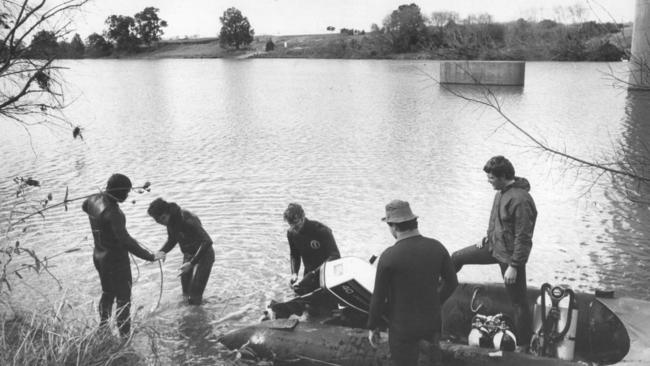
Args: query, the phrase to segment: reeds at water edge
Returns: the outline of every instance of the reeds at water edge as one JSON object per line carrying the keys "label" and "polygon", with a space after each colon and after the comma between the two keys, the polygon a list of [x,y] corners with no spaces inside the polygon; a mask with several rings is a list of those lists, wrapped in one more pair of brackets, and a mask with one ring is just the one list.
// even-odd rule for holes
{"label": "reeds at water edge", "polygon": [[12,307],[9,315],[0,313],[0,365],[67,365],[89,365],[93,366],[106,365],[159,365],[157,350],[158,333],[150,326],[145,325],[145,319],[136,312],[132,312],[131,335],[127,338],[123,338],[118,335],[114,319],[110,319],[107,327],[100,327],[97,312],[91,317],[86,309],[71,306],[66,300],[64,296],[58,305],[46,310],[28,309]]}

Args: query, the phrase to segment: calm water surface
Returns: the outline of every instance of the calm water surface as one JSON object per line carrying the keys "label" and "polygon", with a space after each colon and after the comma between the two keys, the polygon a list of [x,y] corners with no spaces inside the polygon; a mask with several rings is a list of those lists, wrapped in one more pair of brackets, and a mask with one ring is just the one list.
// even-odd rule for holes
{"label": "calm water surface", "polygon": [[[159,309],[152,313],[161,287],[158,266],[140,262],[134,270],[134,300],[144,323],[161,332],[161,361],[168,364],[227,364],[235,357],[214,344],[216,334],[256,321],[265,302],[288,296],[289,259],[282,213],[289,201],[301,202],[310,218],[327,223],[333,230],[342,254],[367,258],[393,244],[386,226],[380,221],[385,203],[394,198],[407,199],[420,217],[421,233],[441,240],[451,252],[477,241],[485,234],[493,193],[481,168],[489,157],[503,153],[515,164],[517,175],[529,178],[539,213],[528,270],[530,286],[539,286],[542,282],[565,283],[583,291],[608,287],[626,295],[650,300],[650,213],[647,207],[623,199],[624,187],[603,178],[593,185],[596,176],[539,151],[491,110],[461,100],[436,85],[426,74],[438,76],[438,62],[406,61],[278,60],[166,60],[152,61],[92,60],[66,63],[69,97],[68,119],[83,127],[84,141],[73,140],[69,131],[34,129],[32,143],[21,128],[4,126],[0,141],[0,192],[2,212],[12,207],[13,176],[31,176],[43,182],[37,198],[51,193],[60,201],[67,185],[72,198],[98,191],[113,172],[125,173],[138,185],[151,180],[153,190],[123,205],[130,234],[153,250],[165,241],[165,230],[145,214],[150,201],[160,196],[196,213],[215,242],[216,259],[205,296],[206,304],[199,308],[182,305],[177,274],[182,259],[178,248],[171,252],[164,266],[164,291]],[[606,161],[622,150],[627,158],[650,157],[644,143],[650,139],[650,96],[613,88],[606,76],[610,66],[620,73],[626,64],[566,63],[527,63],[526,87],[496,89],[505,113],[531,133],[562,151],[592,160]],[[94,319],[100,285],[92,261],[92,240],[87,219],[77,201],[68,212],[53,209],[44,220],[35,220],[22,241],[50,256],[75,247],[82,250],[52,259],[53,272],[61,281],[65,292],[56,291],[56,282],[42,276],[18,294],[24,298],[58,300],[64,292],[78,315]],[[460,281],[499,281],[498,267],[469,265],[460,274]],[[477,89],[463,88],[464,93],[480,95]]]}

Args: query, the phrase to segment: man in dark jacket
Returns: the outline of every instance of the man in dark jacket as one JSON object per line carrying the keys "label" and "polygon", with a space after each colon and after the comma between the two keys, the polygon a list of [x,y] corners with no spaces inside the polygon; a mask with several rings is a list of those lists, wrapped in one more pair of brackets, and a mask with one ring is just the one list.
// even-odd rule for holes
{"label": "man in dark jacket", "polygon": [[418,364],[420,344],[424,343],[429,350],[430,364],[441,365],[441,353],[439,343],[442,322],[441,315],[441,307],[458,285],[456,274],[448,252],[439,241],[422,236],[418,230],[417,216],[412,213],[408,202],[395,200],[386,205],[386,215],[383,219],[388,225],[391,233],[396,240],[395,244],[384,251],[379,258],[367,325],[369,330],[369,342],[374,346],[379,337],[379,325],[383,323],[383,318],[387,318],[389,331],[389,347],[393,364],[399,366],[409,366]]}
{"label": "man in dark jacket", "polygon": [[[288,224],[287,238],[290,249],[291,275],[290,284],[293,290],[300,296],[317,289],[319,285],[319,269],[324,262],[340,258],[339,250],[330,228],[320,222],[307,219],[303,208],[298,203],[290,203],[284,213],[284,219]],[[319,313],[336,308],[337,303],[334,297],[322,292],[314,295],[308,303],[312,308],[314,314]],[[298,274],[301,267],[301,261],[304,266],[303,279],[298,282]]]}
{"label": "man in dark jacket", "polygon": [[95,267],[99,274],[102,290],[102,295],[99,303],[100,325],[105,326],[111,315],[113,303],[116,302],[117,310],[117,322],[119,331],[122,336],[128,336],[130,332],[130,308],[132,277],[129,258],[129,252],[142,259],[150,261],[162,259],[163,255],[155,255],[140,246],[137,241],[130,236],[125,227],[125,217],[118,204],[125,201],[132,187],[130,179],[122,174],[114,174],[109,178],[105,191],[91,196],[83,202],[82,208],[88,215],[94,240],[94,247],[93,258]]}
{"label": "man in dark jacket", "polygon": [[483,169],[487,175],[488,181],[496,191],[489,222],[487,234],[480,242],[453,253],[452,260],[455,264],[456,272],[460,270],[464,264],[499,264],[506,288],[514,309],[516,333],[518,350],[526,350],[532,334],[532,317],[526,295],[527,286],[526,281],[526,265],[532,246],[532,240],[537,214],[535,203],[529,192],[530,188],[529,182],[524,178],[515,177],[515,169],[509,160],[502,156],[495,156],[488,161]]}

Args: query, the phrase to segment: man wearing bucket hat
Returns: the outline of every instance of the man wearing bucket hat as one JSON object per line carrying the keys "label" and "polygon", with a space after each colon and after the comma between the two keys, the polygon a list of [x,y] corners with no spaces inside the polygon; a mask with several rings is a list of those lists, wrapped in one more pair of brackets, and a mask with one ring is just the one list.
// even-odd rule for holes
{"label": "man wearing bucket hat", "polygon": [[417,216],[413,214],[408,201],[394,200],[386,205],[386,215],[382,220],[388,224],[390,232],[396,240],[395,244],[384,251],[379,258],[367,325],[369,329],[369,341],[374,347],[380,336],[379,329],[383,317],[388,318],[389,344],[392,362],[396,365],[403,366],[417,365],[421,343],[427,346],[431,364],[441,365],[441,353],[439,343],[442,322],[441,315],[441,307],[458,285],[456,274],[449,253],[439,241],[422,236],[418,230]]}

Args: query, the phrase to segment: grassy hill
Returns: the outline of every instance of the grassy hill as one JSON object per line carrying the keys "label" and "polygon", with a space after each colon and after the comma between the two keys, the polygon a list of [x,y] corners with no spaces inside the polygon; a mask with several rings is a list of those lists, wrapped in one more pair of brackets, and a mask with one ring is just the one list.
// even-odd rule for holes
{"label": "grassy hill", "polygon": [[[204,38],[169,40],[160,41],[157,45],[135,55],[127,56],[137,58],[311,58],[362,59],[481,59],[562,60],[571,60],[574,54],[574,49],[559,50],[560,47],[574,47],[559,38],[559,41],[550,41],[542,36],[532,39],[527,42],[513,42],[517,47],[505,45],[488,47],[481,45],[459,43],[442,47],[421,46],[418,51],[409,53],[394,53],[390,37],[381,33],[371,33],[363,35],[348,35],[337,33],[327,34],[271,36],[262,35],[254,37],[253,43],[239,50],[221,48],[216,38]],[[623,32],[602,35],[586,40],[582,46],[578,46],[581,56],[575,59],[590,60],[613,61],[600,56],[604,51],[598,49],[607,42],[616,48],[630,51],[631,27],[626,27]],[[270,40],[274,43],[274,50],[266,52],[266,44]]]}
{"label": "grassy hill", "polygon": [[[335,56],[323,51],[333,42],[338,43],[351,39],[357,39],[364,36],[347,36],[339,34],[320,34],[316,35],[259,36],[254,37],[254,41],[249,45],[239,50],[227,50],[221,48],[217,38],[207,38],[168,40],[160,41],[156,46],[136,55],[137,58],[235,58],[258,57],[311,57],[326,58]],[[275,44],[275,51],[265,52],[266,44],[269,39]]]}

